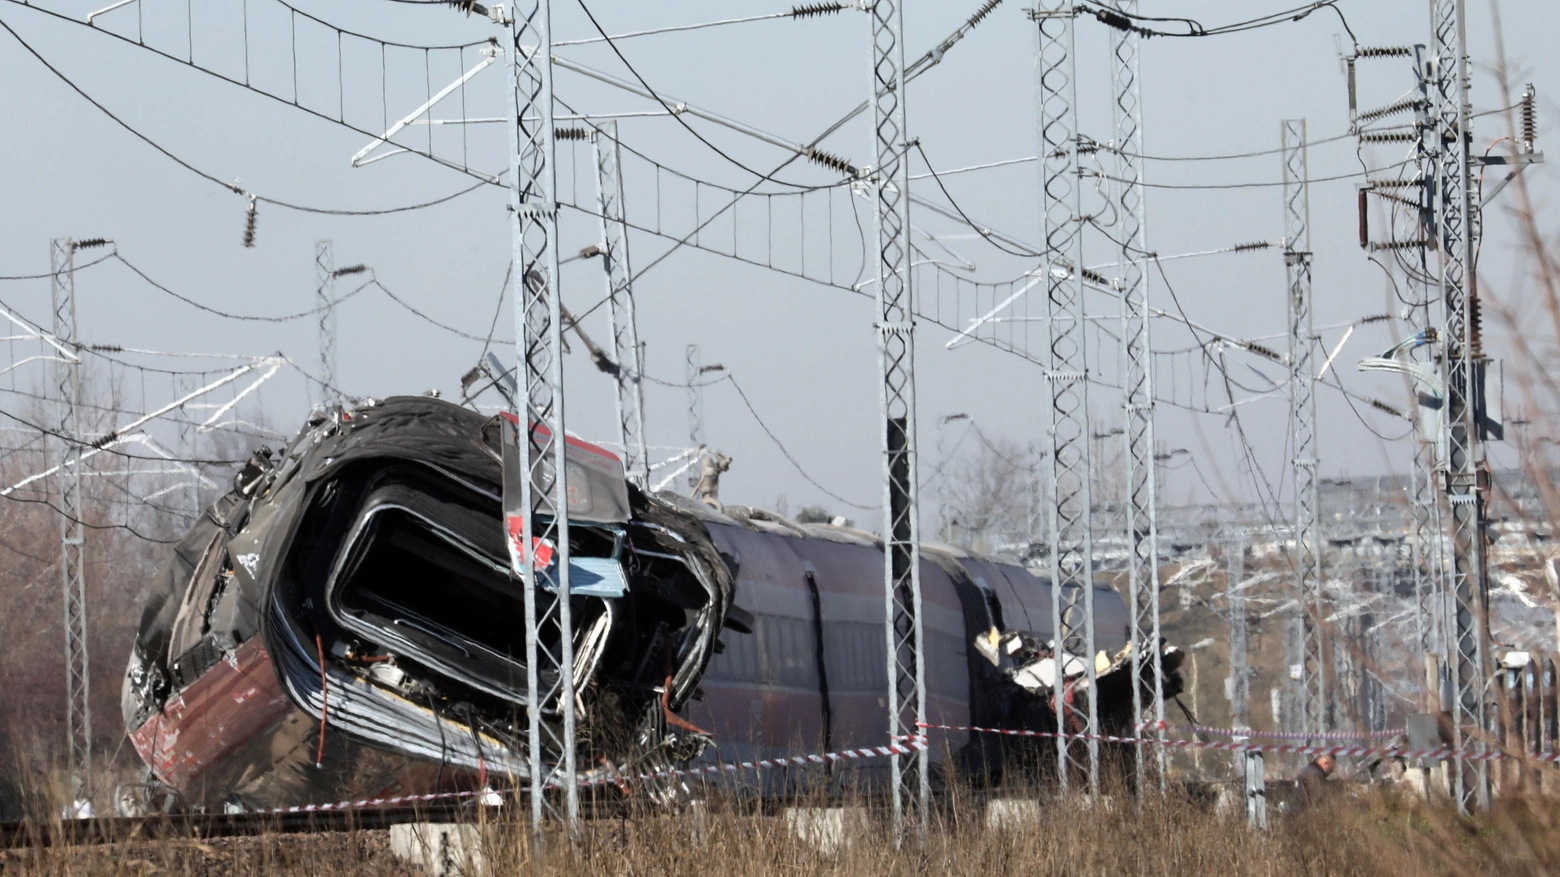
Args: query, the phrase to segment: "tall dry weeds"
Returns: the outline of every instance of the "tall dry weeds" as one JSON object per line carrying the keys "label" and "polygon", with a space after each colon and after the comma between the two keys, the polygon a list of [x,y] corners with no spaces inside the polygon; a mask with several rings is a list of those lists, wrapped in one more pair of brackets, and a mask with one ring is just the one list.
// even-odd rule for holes
{"label": "tall dry weeds", "polygon": [[[468,814],[483,838],[482,861],[457,860],[456,867],[475,876],[525,874],[537,877],[776,877],[793,874],[994,877],[998,875],[1165,875],[1214,874],[1331,875],[1538,875],[1560,868],[1560,835],[1554,802],[1531,799],[1506,799],[1490,814],[1472,821],[1387,791],[1353,795],[1340,791],[1330,802],[1300,814],[1275,814],[1269,832],[1251,831],[1242,820],[1219,815],[1179,793],[1135,803],[1123,796],[1093,807],[1082,798],[1052,799],[1014,794],[1034,806],[1028,818],[1011,820],[1003,827],[987,826],[982,803],[969,798],[939,809],[923,842],[912,835],[896,845],[883,814],[864,801],[859,820],[847,820],[844,841],[827,850],[793,829],[784,814],[733,802],[673,810],[639,806],[585,820],[573,842],[557,827],[544,834],[543,855],[535,856],[525,811],[512,808]],[[403,875],[419,871],[391,855],[386,831],[355,831],[329,834],[193,839],[135,840],[109,845],[21,849],[3,854],[4,870],[20,875],[165,875],[171,877],[290,875]]]}

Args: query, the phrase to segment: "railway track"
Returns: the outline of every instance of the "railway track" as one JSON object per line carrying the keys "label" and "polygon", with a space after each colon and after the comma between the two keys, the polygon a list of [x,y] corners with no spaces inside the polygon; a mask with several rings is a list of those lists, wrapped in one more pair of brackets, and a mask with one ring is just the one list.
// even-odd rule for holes
{"label": "railway track", "polygon": [[472,817],[474,811],[469,803],[437,803],[415,806],[288,812],[159,815],[146,817],[110,817],[55,821],[28,820],[0,822],[0,849],[13,850],[181,839],[198,839],[279,834],[305,834],[382,829],[397,824],[417,822],[449,822]]}

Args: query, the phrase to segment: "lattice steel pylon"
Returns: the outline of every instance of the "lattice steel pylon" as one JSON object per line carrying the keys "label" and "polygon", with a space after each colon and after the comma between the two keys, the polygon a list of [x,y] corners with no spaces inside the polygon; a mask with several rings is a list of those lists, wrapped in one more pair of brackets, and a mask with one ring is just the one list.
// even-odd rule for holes
{"label": "lattice steel pylon", "polygon": [[[687,401],[689,448],[701,456],[705,447],[703,389],[700,378],[704,372],[699,348],[697,344],[688,344],[685,350],[685,359],[687,383]],[[697,457],[687,476],[689,496],[693,495],[697,489],[702,467]]]}
{"label": "lattice steel pylon", "polygon": [[1284,183],[1285,251],[1288,285],[1289,353],[1294,496],[1294,556],[1300,629],[1299,692],[1296,702],[1301,730],[1317,734],[1327,729],[1328,721],[1326,640],[1324,630],[1325,613],[1319,529],[1319,492],[1313,357],[1316,340],[1312,310],[1312,295],[1306,124],[1304,120],[1285,120],[1282,124]]}
{"label": "lattice steel pylon", "polygon": [[336,377],[337,321],[334,308],[336,275],[332,241],[320,239],[315,246],[316,286],[316,307],[318,311],[318,349],[320,365],[321,402],[327,404],[335,400],[337,383]]}
{"label": "lattice steel pylon", "polygon": [[[1065,791],[1075,770],[1084,769],[1091,794],[1098,790],[1099,749],[1093,737],[1099,730],[1096,690],[1090,467],[1091,422],[1087,375],[1086,328],[1083,291],[1083,227],[1081,207],[1080,148],[1076,99],[1075,4],[1070,0],[1042,0],[1031,14],[1038,27],[1037,84],[1037,119],[1042,181],[1042,207],[1047,296],[1049,415],[1053,508],[1051,532],[1054,649],[1061,672],[1054,674],[1053,696],[1060,730],[1088,735],[1085,760],[1079,765],[1073,742],[1057,738],[1058,780]],[[1087,683],[1086,708],[1079,712],[1069,679],[1068,655],[1080,660]]]}
{"label": "lattice steel pylon", "polygon": [[648,459],[644,433],[642,367],[631,278],[620,153],[615,119],[599,123],[591,139],[596,168],[597,204],[601,220],[603,265],[607,288],[611,337],[613,343],[619,440],[623,449],[623,464],[629,479],[642,489],[649,490]]}
{"label": "lattice steel pylon", "polygon": [[[1137,155],[1142,151],[1139,36],[1136,32],[1111,30],[1113,52],[1115,148],[1119,213],[1117,238],[1122,245],[1121,274],[1117,281],[1121,297],[1122,328],[1125,484],[1123,510],[1128,550],[1128,601],[1132,614],[1132,666],[1134,715],[1139,723],[1153,723],[1154,730],[1143,733],[1162,739],[1164,714],[1159,595],[1157,500],[1153,380],[1146,257],[1146,205]],[[1151,763],[1161,792],[1166,781],[1167,749],[1163,746],[1136,746],[1136,774],[1141,791]],[[1116,10],[1132,16],[1138,12],[1138,0],[1116,0]]]}
{"label": "lattice steel pylon", "polygon": [[[71,793],[76,801],[90,801],[92,732],[84,548],[80,467],[82,450],[79,357],[56,356],[53,369],[57,395],[56,444],[59,454],[59,468],[56,480],[59,496],[64,643],[66,663],[66,712]],[[77,246],[71,238],[53,239],[50,246],[51,276],[52,332],[61,345],[79,351],[74,283],[74,256]]]}
{"label": "lattice steel pylon", "polygon": [[[1226,607],[1228,615],[1230,673],[1227,685],[1227,693],[1230,703],[1231,726],[1238,731],[1250,728],[1249,691],[1253,671],[1249,663],[1247,603],[1244,591],[1246,537],[1237,519],[1224,545],[1226,564]],[[1243,794],[1248,824],[1255,828],[1266,828],[1265,760],[1262,752],[1236,752],[1233,759],[1237,775],[1243,778]]]}
{"label": "lattice steel pylon", "polygon": [[[573,635],[569,598],[569,532],[562,349],[562,317],[558,281],[558,229],[550,0],[523,0],[512,7],[507,50],[514,97],[508,102],[511,158],[511,219],[513,242],[518,385],[516,399],[520,429],[518,453],[522,472],[521,503],[526,511],[519,536],[522,552],[528,736],[527,753],[533,830],[539,833],[547,806],[544,790],[559,785],[564,799],[563,819],[572,832],[578,821]],[[557,629],[557,651],[540,643],[543,628]],[[552,744],[559,760],[550,764],[543,754],[544,739]],[[552,548],[552,563],[538,566],[541,545]]]}
{"label": "lattice steel pylon", "polygon": [[[903,0],[876,0],[870,5],[872,145],[874,159],[870,179],[874,209],[878,319],[876,326],[880,361],[884,488],[884,579],[888,733],[893,740],[921,735],[927,719],[920,567],[914,359],[914,304],[910,278],[909,169],[905,153],[909,146],[905,85]],[[892,819],[897,838],[904,831],[906,796],[911,794],[921,836],[928,830],[930,794],[929,751],[923,748],[911,755],[892,755],[890,765]]]}
{"label": "lattice steel pylon", "polygon": [[[1415,455],[1411,497],[1412,542],[1416,616],[1416,634],[1421,668],[1428,656],[1441,653],[1443,632],[1440,627],[1443,569],[1439,491],[1435,482],[1440,463],[1437,456],[1438,431],[1426,430],[1426,420],[1416,399],[1415,438]],[[1416,166],[1419,177],[1419,227],[1423,238],[1432,239],[1437,225],[1434,214],[1436,201],[1435,192],[1441,149],[1439,128],[1432,116],[1434,84],[1424,45],[1415,45],[1413,54],[1420,100],[1415,116],[1419,135],[1416,153]],[[1408,324],[1415,334],[1428,336],[1433,330],[1431,302],[1440,290],[1415,282],[1420,293],[1407,308]],[[1415,362],[1432,367],[1434,346],[1426,342],[1409,353]],[[1425,692],[1424,710],[1436,713],[1440,708],[1440,693],[1432,687]],[[1431,277],[1428,247],[1418,247],[1421,275]]]}
{"label": "lattice steel pylon", "polygon": [[[1468,101],[1470,75],[1464,0],[1432,0],[1438,141],[1441,145],[1437,177],[1437,226],[1440,256],[1440,288],[1445,322],[1442,338],[1446,396],[1444,410],[1445,488],[1450,508],[1453,558],[1448,571],[1453,613],[1450,664],[1454,686],[1454,746],[1459,751],[1483,751],[1489,744],[1486,681],[1489,677],[1488,587],[1485,550],[1487,474],[1475,403],[1483,378],[1477,295],[1472,274],[1477,237],[1471,153],[1471,111]],[[1488,769],[1485,760],[1458,760],[1453,780],[1455,796],[1461,811],[1487,807],[1489,797]]]}

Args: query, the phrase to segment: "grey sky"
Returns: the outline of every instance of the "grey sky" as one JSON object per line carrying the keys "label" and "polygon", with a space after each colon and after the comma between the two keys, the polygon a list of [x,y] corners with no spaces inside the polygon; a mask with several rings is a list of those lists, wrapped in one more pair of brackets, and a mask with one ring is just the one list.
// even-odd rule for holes
{"label": "grey sky", "polygon": [[[313,241],[333,238],[338,264],[367,263],[390,289],[436,319],[476,336],[486,335],[510,254],[506,191],[493,186],[427,210],[374,218],[317,216],[261,205],[257,248],[240,247],[245,200],[182,169],[112,123],[0,32],[5,169],[0,179],[0,275],[44,272],[50,236],[111,236],[128,259],[168,286],[219,309],[258,314],[294,313],[313,306]],[[700,343],[705,361],[729,366],[767,423],[811,474],[852,501],[873,506],[881,495],[873,318],[870,299],[686,249],[647,272],[636,286],[650,375],[680,382],[685,344]],[[472,178],[404,154],[355,170],[347,160],[366,143],[362,135],[8,0],[0,17],[90,95],[189,163],[268,197],[326,207],[365,210],[417,202],[465,188]],[[1306,117],[1313,141],[1347,132],[1347,103],[1335,39],[1344,29],[1325,9],[1299,22],[1232,36],[1144,41],[1145,152],[1161,157],[1240,153],[1277,148],[1280,119]],[[851,11],[806,22],[778,20],[624,40],[619,47],[655,88],[792,140],[807,141],[867,95],[867,17]],[[1018,1],[1009,0],[910,89],[910,127],[939,169],[1034,155],[1034,29]],[[236,324],[203,314],[149,287],[121,266],[109,264],[81,273],[77,286],[85,339],[179,352],[285,353],[315,369],[315,323]],[[483,345],[428,326],[371,289],[340,308],[340,381],[350,393],[383,395],[439,388],[451,396]],[[929,466],[938,416],[967,411],[990,435],[1041,440],[1046,391],[1037,367],[979,344],[947,352],[948,331],[923,325],[919,360],[921,440]],[[1192,319],[1241,338],[1284,331],[1283,258],[1269,251],[1166,263],[1180,303]],[[1280,190],[1272,187],[1216,191],[1153,189],[1148,195],[1150,249],[1169,255],[1282,236]],[[1384,277],[1358,249],[1353,181],[1311,187],[1317,325],[1389,311]],[[838,507],[795,473],[727,384],[706,391],[708,439],[736,459],[722,492],[731,501],[770,505],[779,496]],[[172,47],[192,41],[197,64],[241,65],[235,1],[196,5],[194,32],[184,33],[184,2],[144,0],[103,17],[102,27],[134,35],[137,4],[148,41]],[[301,0],[297,7],[360,33],[421,44],[481,41],[497,29],[437,6]],[[946,178],[951,192],[970,214],[1025,241],[1039,238],[1036,169],[1025,163]],[[1511,0],[1502,5],[1515,83],[1535,82],[1544,118],[1553,119],[1560,63],[1548,45],[1560,30],[1560,6]],[[1373,473],[1404,466],[1406,446],[1381,443],[1332,391],[1320,390],[1323,473]],[[742,188],[753,180],[664,117],[622,121],[623,140],[672,169]],[[1161,406],[1160,437],[1250,496],[1251,480],[1237,473],[1238,446],[1222,418],[1192,416]],[[590,8],[611,33],[784,10],[782,2],[597,3]],[[1340,7],[1365,45],[1428,43],[1428,9],[1424,0],[1343,0]],[[1107,30],[1092,19],[1078,22],[1083,132],[1109,139]],[[567,362],[569,427],[587,438],[611,438],[611,386],[576,349]],[[1148,162],[1150,184],[1279,182],[1279,155],[1215,162]],[[284,82],[291,53],[287,17],[269,0],[249,0],[253,75]],[[1389,323],[1360,327],[1334,365],[1351,388],[1401,404],[1401,382],[1359,376],[1352,363],[1395,342]],[[1285,462],[1286,403],[1278,398],[1243,406],[1243,422],[1274,484]],[[954,29],[978,3],[908,3],[908,53],[913,59]],[[1490,210],[1482,269],[1488,289],[1515,290],[1516,242],[1501,209]],[[557,96],[591,113],[656,109],[652,103],[560,70]],[[1288,2],[1144,2],[1144,13],[1185,15],[1213,25],[1275,10]],[[655,446],[686,443],[683,390],[649,387],[649,438]],[[1362,105],[1388,104],[1413,84],[1407,63],[1387,59],[1361,66]],[[780,150],[690,118],[705,136],[745,164],[767,170],[786,157]],[[1006,280],[1033,266],[973,239],[947,241],[988,280]],[[276,427],[289,433],[306,409],[305,385],[293,377],[267,387],[263,402]],[[563,269],[563,296],[578,311],[598,301],[604,287],[596,261]],[[343,52],[343,106],[377,91],[378,59]],[[497,171],[507,166],[502,125],[471,128],[470,163]],[[502,116],[500,67],[480,74],[467,90],[468,116]],[[1312,147],[1313,179],[1358,171],[1352,139]],[[331,103],[336,74],[311,61],[323,47],[302,44],[302,99]],[[36,320],[47,319],[47,282],[0,283],[0,297]],[[868,127],[858,119],[825,144],[859,164],[869,161]],[[565,256],[599,239],[593,220],[573,212],[564,218],[561,249]],[[1480,63],[1493,64],[1490,6],[1477,1],[1469,14]],[[556,2],[558,40],[594,35],[573,0]],[[835,263],[847,281],[857,263],[855,230],[835,221]],[[629,75],[609,50],[593,44],[559,52],[624,78]],[[656,183],[629,165],[628,214],[643,219]],[[1172,473],[1169,502],[1208,497],[1190,468]],[[415,108],[425,82],[405,81],[384,110],[392,119]],[[667,247],[664,239],[632,235],[632,261],[645,266]],[[1475,107],[1501,105],[1485,66],[1476,73]],[[821,185],[837,178],[798,161],[782,178]],[[513,320],[506,303],[497,325],[497,350],[512,359]],[[40,5],[78,18],[106,3],[48,0]],[[1186,347],[1190,337],[1159,320],[1155,347]],[[920,210],[911,219],[938,234],[969,232]],[[1502,117],[1480,119],[1477,148],[1506,132]],[[814,265],[829,257],[815,221],[804,246]],[[1552,202],[1553,173],[1541,168],[1531,176],[1541,201]],[[1385,435],[1401,434],[1404,424],[1368,411],[1364,416]],[[797,249],[799,240],[782,218],[775,223],[777,246]],[[1108,428],[1120,403],[1102,391],[1095,402]],[[1174,309],[1162,280],[1151,276],[1153,306]],[[757,241],[764,225],[739,213],[739,234]],[[1402,158],[1396,145],[1367,154],[1380,166]],[[434,90],[456,77],[452,66],[427,74]],[[1096,237],[1085,261],[1115,258]],[[692,230],[691,217],[663,216],[666,226]],[[914,191],[941,202],[931,179]],[[604,312],[587,325],[604,342]]]}

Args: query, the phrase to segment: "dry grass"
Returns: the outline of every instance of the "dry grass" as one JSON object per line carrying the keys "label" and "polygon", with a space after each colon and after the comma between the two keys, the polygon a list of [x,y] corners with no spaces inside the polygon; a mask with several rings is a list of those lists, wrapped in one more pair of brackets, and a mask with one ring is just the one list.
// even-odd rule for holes
{"label": "dry grass", "polygon": [[[1466,821],[1445,810],[1385,790],[1354,794],[1339,791],[1326,805],[1293,815],[1275,815],[1271,829],[1263,834],[1179,795],[1135,805],[1123,796],[1092,808],[1083,799],[1045,800],[1032,821],[988,829],[980,802],[960,800],[937,813],[925,842],[893,843],[881,811],[868,810],[847,843],[828,853],[792,831],[783,815],[740,805],[710,805],[671,813],[647,805],[586,821],[573,844],[555,829],[544,838],[545,855],[535,859],[523,813],[510,809],[479,814],[489,866],[464,870],[487,874],[760,877],[796,874],[885,875],[1093,875],[1274,874],[1381,875],[1544,874],[1560,867],[1560,806],[1551,800],[1521,798],[1503,801],[1486,816]],[[325,835],[275,835],[230,839],[139,841],[92,847],[15,850],[0,856],[0,867],[10,874],[205,877],[216,875],[406,875],[421,872],[391,855],[387,831],[359,831]]]}

